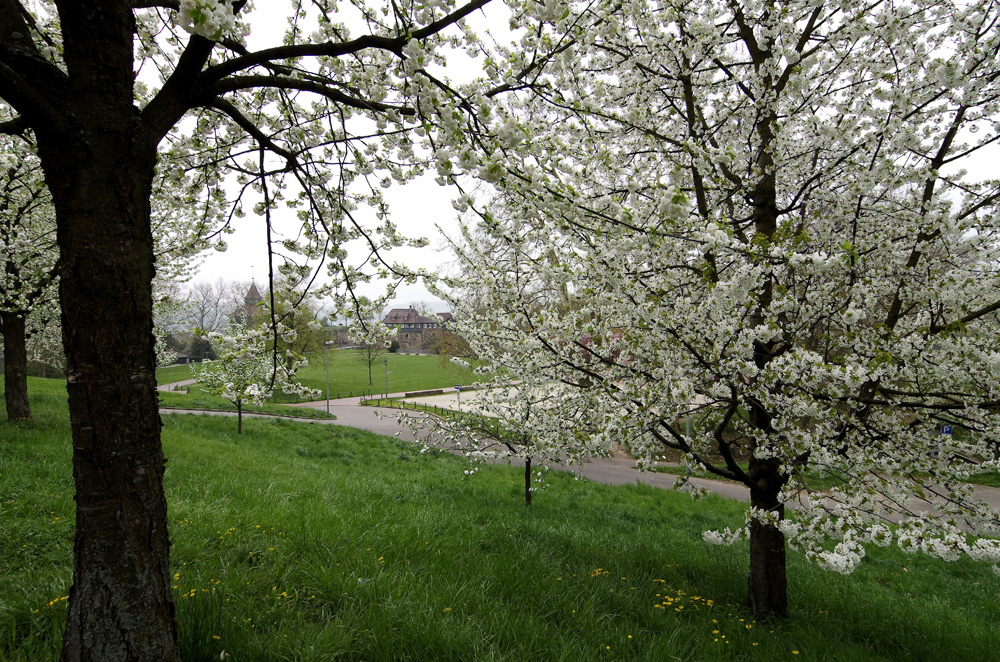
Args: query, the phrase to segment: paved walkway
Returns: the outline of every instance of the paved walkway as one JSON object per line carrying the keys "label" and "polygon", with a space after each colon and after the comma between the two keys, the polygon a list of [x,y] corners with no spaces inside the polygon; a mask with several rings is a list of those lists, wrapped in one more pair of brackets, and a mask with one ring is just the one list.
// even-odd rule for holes
{"label": "paved walkway", "polygon": [[[418,441],[407,427],[399,424],[393,416],[382,418],[375,415],[376,408],[360,405],[360,397],[329,400],[329,410],[337,419],[292,418],[299,421],[322,424],[330,424],[363,429],[386,436],[393,436],[413,442]],[[640,472],[636,469],[634,460],[620,457],[588,459],[581,467],[552,467],[558,469],[578,471],[585,477],[596,482],[615,485],[640,483],[668,489],[673,487],[677,479],[675,475],[652,472]],[[691,483],[717,495],[749,502],[749,490],[744,486],[726,481],[692,478]],[[996,510],[1000,511],[1000,488],[977,486],[975,490],[976,495]],[[452,394],[407,399],[437,406],[455,406],[456,396]],[[214,415],[235,416],[237,412],[208,412],[175,409],[162,411],[166,413],[210,413]],[[327,410],[326,400],[297,404],[296,406]],[[395,399],[405,397],[406,393],[395,393],[388,396]],[[244,417],[267,416],[267,414],[244,413]],[[467,397],[472,393],[462,393],[462,404],[466,405]],[[468,399],[470,405],[473,398]]]}
{"label": "paved walkway", "polygon": [[182,381],[165,384],[160,384],[157,386],[157,390],[166,392],[170,391],[179,390],[197,382],[194,378]]}
{"label": "paved walkway", "polygon": [[[337,419],[292,418],[297,421],[359,428],[387,436],[394,436],[412,442],[418,441],[407,427],[399,424],[393,417],[381,418],[375,415],[376,408],[359,405],[360,397],[330,400],[330,411]],[[582,467],[553,467],[579,472],[589,480],[612,485],[641,483],[664,488],[671,488],[678,478],[670,474],[636,471],[633,460],[626,458],[595,458],[585,461]],[[692,483],[704,487],[714,493],[731,498],[749,501],[749,493],[746,488],[729,482],[698,479],[692,479]],[[201,410],[163,409],[164,414],[205,414],[227,416],[235,416],[237,412],[225,411],[206,412]],[[436,400],[442,398],[454,405],[455,398],[453,394],[449,396],[433,396],[421,399],[440,405],[448,403]],[[326,401],[316,401],[295,405],[326,411]],[[269,415],[244,412],[244,417],[260,417]],[[404,397],[405,393],[395,393],[388,396],[394,398]],[[463,394],[463,404],[468,394]]]}

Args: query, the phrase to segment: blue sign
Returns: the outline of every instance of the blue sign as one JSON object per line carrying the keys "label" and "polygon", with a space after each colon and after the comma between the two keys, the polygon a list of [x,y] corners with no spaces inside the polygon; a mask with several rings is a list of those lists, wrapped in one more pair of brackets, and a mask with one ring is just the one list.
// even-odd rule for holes
{"label": "blue sign", "polygon": [[947,435],[951,435],[953,431],[953,427],[950,425],[942,425],[941,428],[941,433]]}
{"label": "blue sign", "polygon": [[462,386],[457,384],[456,384],[454,388],[458,391],[460,391],[462,390]]}

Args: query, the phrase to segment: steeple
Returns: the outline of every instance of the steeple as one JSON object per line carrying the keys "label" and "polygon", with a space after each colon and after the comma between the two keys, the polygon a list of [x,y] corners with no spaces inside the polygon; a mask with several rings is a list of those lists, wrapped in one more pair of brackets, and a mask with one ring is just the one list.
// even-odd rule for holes
{"label": "steeple", "polygon": [[247,293],[244,298],[244,303],[248,306],[254,306],[264,300],[253,281]]}

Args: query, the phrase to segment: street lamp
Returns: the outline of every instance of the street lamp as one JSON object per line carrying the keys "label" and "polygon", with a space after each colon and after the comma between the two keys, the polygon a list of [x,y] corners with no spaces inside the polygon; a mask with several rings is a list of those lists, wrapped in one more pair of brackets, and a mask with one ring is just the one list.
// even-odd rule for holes
{"label": "street lamp", "polygon": [[384,358],[385,370],[385,396],[388,400],[388,358]]}
{"label": "street lamp", "polygon": [[329,382],[329,346],[335,342],[331,340],[324,343],[325,353],[326,381],[326,411],[328,415],[330,413]]}

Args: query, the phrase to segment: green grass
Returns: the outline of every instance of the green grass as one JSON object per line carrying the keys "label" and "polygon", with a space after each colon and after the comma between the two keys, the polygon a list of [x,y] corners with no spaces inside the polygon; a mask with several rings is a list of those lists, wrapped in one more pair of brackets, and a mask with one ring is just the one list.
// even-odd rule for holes
{"label": "green grass", "polygon": [[[382,354],[372,369],[372,380],[369,384],[368,367],[360,361],[358,352],[346,350],[329,351],[329,385],[331,398],[356,396],[363,392],[383,393],[386,386],[386,367],[383,361],[388,358],[388,392],[401,392],[452,387],[456,384],[468,385],[486,378],[474,376],[471,370],[465,370],[437,356],[425,355]],[[298,371],[297,377],[303,385],[326,393],[326,375],[325,354],[321,352],[309,357],[309,364]],[[191,372],[187,366],[171,366],[157,370],[157,382],[163,384],[191,379]],[[295,402],[300,399],[276,392],[274,401]]]}
{"label": "green grass", "polygon": [[191,370],[189,365],[173,365],[169,366],[156,368],[156,378],[158,384],[168,384],[188,380],[192,378]]}
{"label": "green grass", "polygon": [[991,487],[1000,488],[1000,473],[996,472],[988,472],[986,473],[980,473],[971,475],[968,482],[973,484]]}
{"label": "green grass", "polygon": [[[189,393],[182,391],[158,392],[161,407],[232,411],[236,411],[235,405],[229,401],[205,392],[197,385],[192,385]],[[244,413],[264,413],[301,418],[332,419],[336,417],[323,410],[268,403],[261,407],[253,406],[244,407]],[[40,395],[51,396],[66,402],[66,388],[64,379],[49,379],[29,378],[29,387],[31,395],[29,402],[34,414],[34,398]],[[187,366],[178,366],[186,370]]]}
{"label": "green grass", "polygon": [[[988,660],[1000,646],[1000,579],[987,567],[967,561],[949,564],[892,550],[873,550],[852,577],[822,572],[789,553],[790,617],[781,621],[755,624],[744,607],[747,547],[716,548],[701,541],[702,529],[742,523],[742,505],[714,497],[697,503],[682,495],[639,485],[612,487],[573,480],[572,476],[554,472],[530,511],[523,507],[520,469],[489,467],[463,481],[463,460],[351,429],[273,419],[250,419],[239,438],[230,422],[201,416],[167,416],[163,434],[180,640],[185,660],[259,660]],[[0,426],[0,660],[56,660],[66,607],[74,510],[65,395],[31,380],[35,422]]]}
{"label": "green grass", "polygon": [[[369,383],[368,368],[360,359],[357,351],[337,350],[329,352],[330,362],[329,369],[331,398],[340,393],[357,393],[361,391],[384,392],[386,385],[386,369],[388,369],[388,387],[390,393],[452,387],[456,384],[469,384],[485,378],[474,376],[470,370],[463,369],[438,356],[426,355],[382,354],[372,369],[372,379]],[[309,357],[309,364],[298,371],[297,376],[303,385],[326,392],[326,370],[323,352]],[[388,368],[383,363],[388,358]]]}

